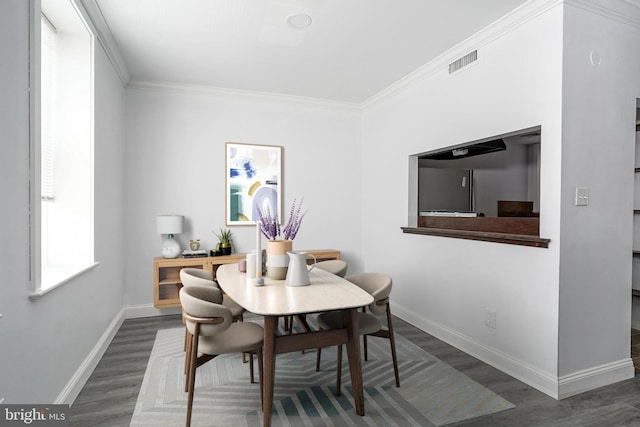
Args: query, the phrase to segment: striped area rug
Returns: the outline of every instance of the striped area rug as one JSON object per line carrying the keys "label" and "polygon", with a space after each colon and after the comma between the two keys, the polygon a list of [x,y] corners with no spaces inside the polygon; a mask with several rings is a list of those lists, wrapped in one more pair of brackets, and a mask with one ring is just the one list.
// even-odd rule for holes
{"label": "striped area rug", "polygon": [[[413,344],[396,334],[401,387],[395,387],[388,339],[369,338],[369,360],[363,363],[363,373],[366,415],[362,418],[356,414],[352,402],[348,365],[344,356],[342,397],[335,397],[336,363],[336,348],[323,349],[321,371],[315,372],[316,351],[311,350],[277,355],[272,426],[441,426],[513,408],[512,404]],[[220,356],[197,369],[192,425],[224,427],[257,426],[263,424],[258,385],[249,383],[248,364],[242,363],[240,354]],[[185,423],[187,393],[183,393],[184,383],[183,328],[177,328],[158,331],[130,426],[179,426]]]}

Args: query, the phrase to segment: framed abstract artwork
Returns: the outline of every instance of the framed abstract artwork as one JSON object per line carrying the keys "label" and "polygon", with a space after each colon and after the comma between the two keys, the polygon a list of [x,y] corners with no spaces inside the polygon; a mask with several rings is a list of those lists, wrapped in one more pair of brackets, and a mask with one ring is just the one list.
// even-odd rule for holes
{"label": "framed abstract artwork", "polygon": [[225,148],[225,187],[226,225],[252,225],[258,218],[257,207],[281,218],[282,200],[282,146],[261,145],[227,142]]}

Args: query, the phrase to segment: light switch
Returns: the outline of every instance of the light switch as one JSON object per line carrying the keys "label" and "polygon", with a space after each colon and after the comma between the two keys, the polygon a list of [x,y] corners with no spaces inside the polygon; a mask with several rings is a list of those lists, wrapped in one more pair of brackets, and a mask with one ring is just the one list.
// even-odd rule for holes
{"label": "light switch", "polygon": [[575,205],[578,206],[587,206],[589,203],[589,188],[583,187],[576,187],[575,196]]}

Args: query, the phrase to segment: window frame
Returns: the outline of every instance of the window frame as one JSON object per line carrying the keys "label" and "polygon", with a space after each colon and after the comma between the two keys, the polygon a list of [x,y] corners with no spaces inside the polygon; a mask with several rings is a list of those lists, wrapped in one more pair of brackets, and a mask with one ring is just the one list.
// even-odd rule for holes
{"label": "window frame", "polygon": [[29,217],[29,288],[28,298],[32,300],[37,299],[99,265],[95,258],[95,214],[94,193],[95,189],[94,170],[94,113],[95,109],[94,94],[96,32],[92,27],[86,13],[77,0],[68,0],[88,33],[90,42],[89,64],[90,74],[90,96],[89,131],[90,139],[89,143],[90,173],[91,186],[88,197],[90,205],[89,221],[90,225],[90,235],[88,240],[90,248],[90,262],[79,264],[46,288],[42,288],[42,215],[41,142],[42,132],[41,95],[42,91],[41,78],[41,60],[42,56],[41,43],[41,20],[43,16],[50,22],[48,17],[42,13],[42,0],[29,0],[29,57],[30,61],[29,72],[29,82],[30,86],[29,99],[29,205],[28,213]]}

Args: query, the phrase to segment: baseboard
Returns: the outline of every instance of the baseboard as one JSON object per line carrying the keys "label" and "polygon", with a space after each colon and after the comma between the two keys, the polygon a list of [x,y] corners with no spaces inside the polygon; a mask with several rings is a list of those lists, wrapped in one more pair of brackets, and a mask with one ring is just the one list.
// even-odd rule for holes
{"label": "baseboard", "polygon": [[129,306],[125,307],[125,319],[131,319],[149,317],[168,315],[179,314],[181,313],[181,309],[178,307],[159,309],[155,308],[152,304],[141,305]]}
{"label": "baseboard", "polygon": [[540,391],[556,399],[562,399],[620,381],[634,377],[635,371],[631,357],[557,378],[526,363],[485,345],[444,326],[420,316],[394,302],[393,309],[393,314],[443,341],[498,369]]}
{"label": "baseboard", "polygon": [[[629,358],[570,374],[558,379],[523,362],[444,326],[420,316],[394,302],[393,311],[396,316],[449,344],[556,399],[563,399],[593,389],[634,377],[633,360]],[[139,318],[165,315],[180,314],[180,308],[157,309],[150,304],[124,307],[114,318],[92,350],[56,399],[55,404],[72,404],[82,389],[97,365],[125,319]]]}
{"label": "baseboard", "polygon": [[122,308],[114,318],[92,350],[80,366],[55,400],[54,404],[67,404],[72,405],[91,375],[118,331],[125,319],[139,318],[165,315],[180,314],[181,312],[180,308],[157,309],[150,305],[146,305],[130,306]]}
{"label": "baseboard", "polygon": [[634,377],[635,373],[632,358],[626,358],[621,360],[560,377],[559,382],[559,398],[562,399],[617,382]]}
{"label": "baseboard", "polygon": [[54,402],[56,404],[67,404],[72,405],[75,400],[93,372],[99,362],[125,319],[124,314],[125,312],[124,307],[114,318],[94,347],[63,389]]}
{"label": "baseboard", "polygon": [[441,340],[486,363],[544,393],[555,399],[558,399],[558,382],[555,377],[511,356],[489,347],[458,332],[416,314],[394,302],[393,307],[393,314]]}

